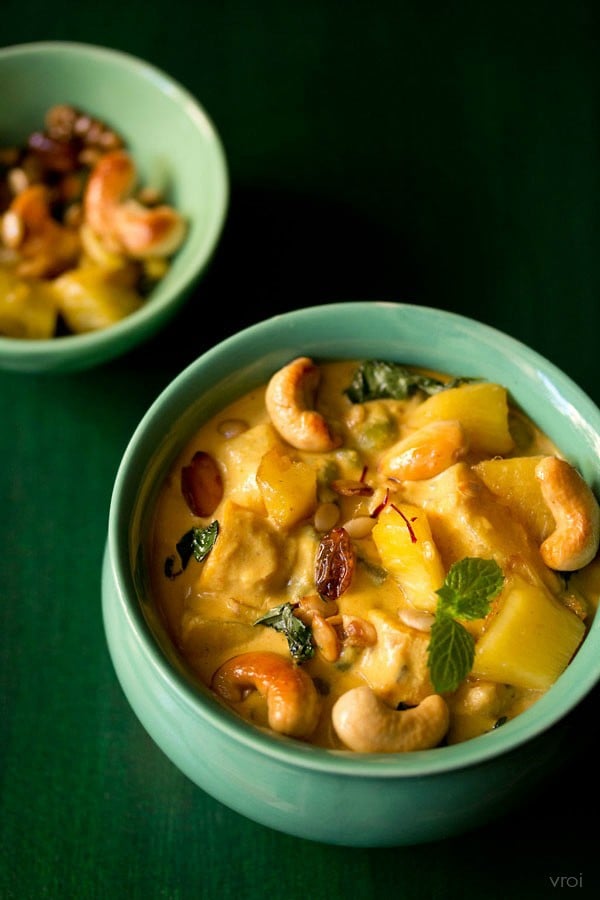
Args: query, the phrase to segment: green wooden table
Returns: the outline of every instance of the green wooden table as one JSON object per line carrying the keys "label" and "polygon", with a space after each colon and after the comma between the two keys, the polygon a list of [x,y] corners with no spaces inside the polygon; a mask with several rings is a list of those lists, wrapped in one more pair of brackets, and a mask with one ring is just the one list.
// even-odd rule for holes
{"label": "green wooden table", "polygon": [[277,833],[244,819],[196,789],[158,750],[131,712],[115,677],[105,644],[100,607],[100,569],[112,484],[121,455],[142,414],[168,381],[200,353],[237,329],[282,310],[337,300],[390,299],[441,307],[474,316],[523,340],[557,364],[599,403],[597,367],[600,314],[600,63],[596,3],[442,4],[316,0],[289,2],[106,0],[101,4],[3,0],[0,39],[5,44],[47,39],[67,39],[107,45],[141,56],[172,74],[203,101],[223,138],[232,178],[231,207],[221,245],[205,278],[167,332],[118,361],[73,377],[0,373],[0,896],[1,900],[153,898],[219,900],[354,898],[544,898],[571,891],[598,895],[600,872],[596,825],[586,830],[576,812],[599,796],[598,755],[593,739],[600,698],[594,691],[571,718],[574,755],[528,806],[474,834],[423,847],[368,850],[324,846]]}

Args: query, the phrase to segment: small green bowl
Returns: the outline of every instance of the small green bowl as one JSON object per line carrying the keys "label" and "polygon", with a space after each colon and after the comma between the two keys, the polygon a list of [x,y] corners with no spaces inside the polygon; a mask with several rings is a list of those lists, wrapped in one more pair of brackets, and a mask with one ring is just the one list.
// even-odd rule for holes
{"label": "small green bowl", "polygon": [[563,372],[522,343],[477,321],[436,309],[391,303],[355,302],[301,309],[263,321],[216,345],[184,370],[154,402],[133,434],[118,471],[111,502],[102,580],[104,626],[116,674],[135,713],[161,750],[194,783],[221,802],[249,818],[283,832],[321,842],[352,846],[410,845],[445,838],[473,828],[514,808],[570,754],[569,733],[565,719],[600,680],[600,617],[596,619],[578,654],[553,687],[534,706],[497,730],[457,745],[395,755],[369,755],[320,749],[287,738],[268,735],[229,712],[193,679],[169,642],[156,611],[146,575],[149,520],[160,483],[174,459],[200,423],[237,396],[266,381],[274,371],[299,354],[322,358],[379,358],[423,366],[461,376],[484,377],[505,385],[514,399],[557,444],[597,492],[600,485],[600,410]]}
{"label": "small green bowl", "polygon": [[0,146],[21,145],[32,131],[41,129],[46,111],[54,104],[69,103],[105,122],[124,138],[138,170],[141,185],[157,174],[165,174],[169,201],[190,223],[187,237],[163,280],[159,282],[142,308],[114,325],[99,331],[42,340],[0,337],[0,368],[29,372],[64,372],[88,368],[113,358],[152,336],[172,317],[197,282],[213,254],[224,225],[229,196],[228,170],[222,144],[213,124],[197,100],[168,75],[138,58],[112,49],[72,42],[51,41],[16,45],[0,49],[0,83],[2,87],[2,114],[0,118]]}

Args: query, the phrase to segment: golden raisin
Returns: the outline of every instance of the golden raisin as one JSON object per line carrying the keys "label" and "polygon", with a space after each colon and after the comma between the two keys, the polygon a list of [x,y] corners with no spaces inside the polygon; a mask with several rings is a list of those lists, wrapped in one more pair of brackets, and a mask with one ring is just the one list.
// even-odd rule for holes
{"label": "golden raisin", "polygon": [[317,552],[315,571],[315,580],[318,593],[330,600],[336,600],[350,587],[356,564],[356,556],[353,544],[348,534],[343,527],[337,527],[322,536]]}

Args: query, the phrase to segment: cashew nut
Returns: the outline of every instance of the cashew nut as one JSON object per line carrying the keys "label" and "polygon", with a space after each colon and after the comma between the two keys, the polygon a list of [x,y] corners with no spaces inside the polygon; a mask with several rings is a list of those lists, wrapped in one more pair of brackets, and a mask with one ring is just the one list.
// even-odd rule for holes
{"label": "cashew nut", "polygon": [[342,634],[343,645],[346,646],[362,648],[374,646],[377,642],[377,631],[374,625],[370,621],[358,616],[345,614],[341,616]]}
{"label": "cashew nut", "polygon": [[274,374],[268,384],[265,397],[266,407],[274,427],[284,439],[295,448],[313,452],[326,452],[341,445],[341,438],[333,434],[325,418],[313,408],[320,377],[320,370],[309,357],[299,357]]}
{"label": "cashew nut", "polygon": [[312,636],[317,649],[324,660],[332,663],[338,661],[341,651],[341,642],[334,624],[337,624],[338,617],[341,623],[341,617],[334,616],[326,618],[315,612],[312,618]]}
{"label": "cashew nut", "polygon": [[148,208],[130,197],[136,181],[136,168],[129,154],[122,150],[115,150],[102,156],[90,175],[84,197],[84,220],[112,252],[123,253],[132,258],[140,259],[151,256],[170,256],[180,246],[185,234],[185,221],[175,210],[165,204]]}
{"label": "cashew nut", "polygon": [[559,571],[575,571],[587,565],[597,554],[600,538],[600,507],[591,489],[573,466],[563,460],[556,457],[549,456],[543,458],[535,467],[535,474],[540,483],[543,497],[555,519],[556,527],[552,533],[542,544],[540,548],[543,560],[549,568]]}
{"label": "cashew nut", "polygon": [[303,621],[306,625],[311,625],[314,614],[319,614],[324,618],[338,614],[338,609],[337,604],[333,601],[323,599],[320,595],[316,594],[302,596],[297,602],[296,606],[295,615]]}
{"label": "cashew nut", "polygon": [[19,261],[15,270],[17,275],[24,278],[49,278],[58,275],[75,264],[80,250],[80,240],[76,230],[62,226],[51,214],[49,192],[45,185],[35,183],[27,187],[15,196],[3,218],[2,227],[2,235],[5,245],[16,251]]}
{"label": "cashew nut", "polygon": [[405,606],[398,609],[398,616],[401,622],[419,632],[429,633],[435,620],[435,616],[431,613],[424,610],[418,609],[412,606]]}
{"label": "cashew nut", "polygon": [[273,731],[300,738],[309,737],[315,729],[318,722],[320,710],[320,699],[311,677],[290,659],[275,652],[255,651],[238,655],[223,663],[213,675],[211,686],[216,693],[230,703],[240,702],[248,690],[255,689],[266,699],[269,725]]}
{"label": "cashew nut", "polygon": [[449,710],[441,694],[433,694],[424,698],[418,706],[398,712],[383,702],[367,685],[348,690],[335,703],[332,710],[333,726],[339,738],[350,750],[367,753],[394,753],[430,749],[439,744],[449,727]]}
{"label": "cashew nut", "polygon": [[464,429],[459,421],[451,420],[443,420],[429,423],[396,443],[383,455],[379,468],[383,475],[401,480],[422,480],[431,478],[448,468],[464,456],[468,448],[468,442]]}

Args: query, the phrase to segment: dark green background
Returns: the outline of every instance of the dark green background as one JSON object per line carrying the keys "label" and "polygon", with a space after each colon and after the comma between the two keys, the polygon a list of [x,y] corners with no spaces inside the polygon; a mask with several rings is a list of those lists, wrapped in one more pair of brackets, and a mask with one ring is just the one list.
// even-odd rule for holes
{"label": "dark green background", "polygon": [[[245,820],[199,791],[170,764],[145,733],[123,697],[108,656],[101,623],[100,568],[112,484],[122,452],[144,411],[173,376],[219,338],[279,311],[336,300],[391,299],[444,308],[473,316],[522,340],[560,366],[598,402],[600,97],[599,4],[558,3],[302,2],[108,0],[97,4],[4,0],[0,13],[1,43],[62,38],[105,45],[137,54],[168,72],[199,97],[222,136],[232,177],[231,205],[222,241],[208,273],[167,332],[121,359],[84,374],[51,377],[0,372],[0,899],[50,898],[252,900],[256,898],[542,898],[566,893],[550,879],[571,877],[571,892],[597,894],[600,882],[594,797],[598,797],[597,691],[571,717],[573,752],[561,771],[516,814],[461,838],[414,848],[355,850],[296,840]],[[592,827],[583,826],[577,810],[591,807]]]}

